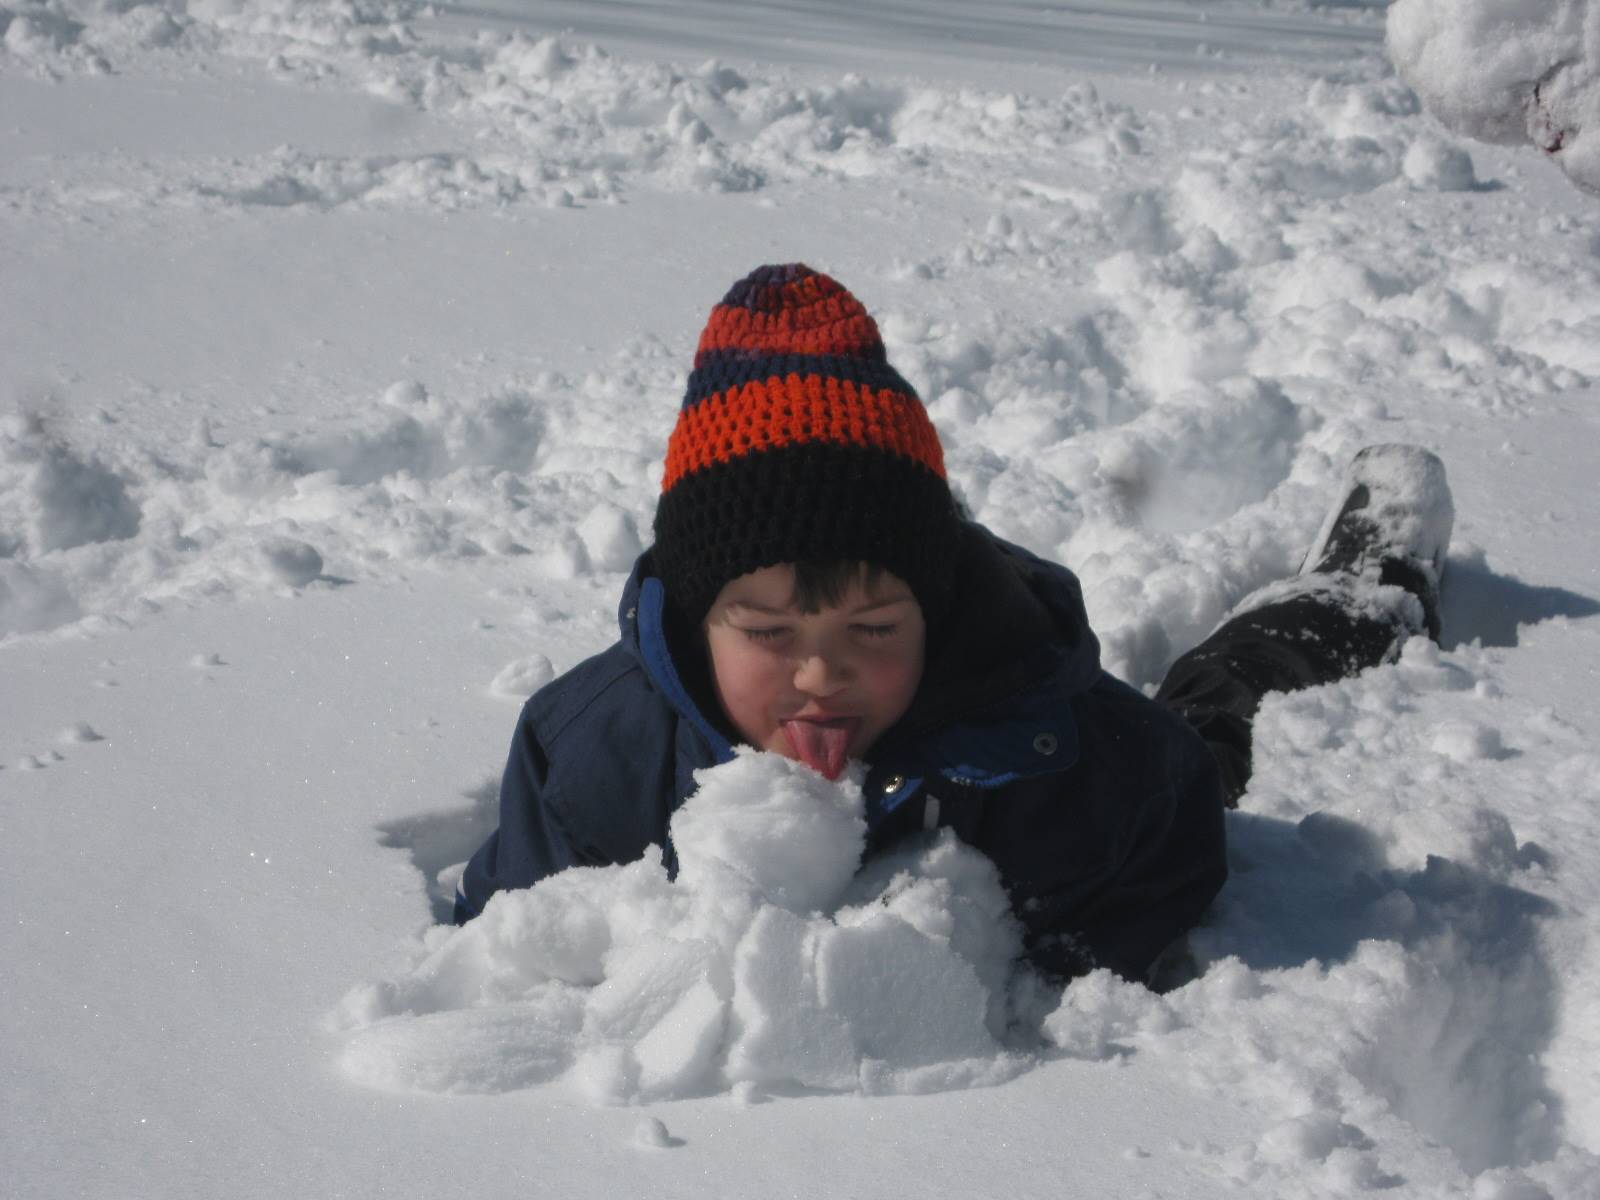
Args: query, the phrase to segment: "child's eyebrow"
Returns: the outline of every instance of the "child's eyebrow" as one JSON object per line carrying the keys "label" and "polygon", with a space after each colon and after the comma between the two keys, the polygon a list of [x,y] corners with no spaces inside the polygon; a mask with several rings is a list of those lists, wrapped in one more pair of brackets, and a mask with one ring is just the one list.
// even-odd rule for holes
{"label": "child's eyebrow", "polygon": [[794,611],[792,606],[775,607],[748,600],[734,600],[728,603],[729,610],[743,610],[771,616],[782,616],[790,614]]}
{"label": "child's eyebrow", "polygon": [[899,595],[869,601],[869,602],[852,610],[852,615],[860,615],[881,609],[905,603],[913,599],[911,595]]}
{"label": "child's eyebrow", "polygon": [[[753,600],[741,599],[730,601],[727,607],[731,610],[740,610],[767,616],[782,617],[794,614],[798,607],[793,603],[782,606],[771,606]],[[870,600],[866,603],[851,610],[849,615],[858,616],[911,601],[913,597],[909,595],[902,595]]]}

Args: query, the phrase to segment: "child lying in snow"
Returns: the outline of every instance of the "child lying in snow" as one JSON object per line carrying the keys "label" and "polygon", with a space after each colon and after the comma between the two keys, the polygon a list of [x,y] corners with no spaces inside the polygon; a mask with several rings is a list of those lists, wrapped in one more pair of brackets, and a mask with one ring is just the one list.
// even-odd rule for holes
{"label": "child lying in snow", "polygon": [[1223,809],[1243,791],[1249,772],[1249,723],[1263,693],[1327,682],[1390,657],[1408,635],[1437,631],[1437,580],[1452,522],[1449,494],[1437,458],[1409,446],[1364,450],[1301,575],[1241,605],[1242,612],[1175,664],[1154,701],[1103,672],[1076,578],[962,518],[946,483],[940,441],[913,389],[889,365],[874,320],[840,284],[801,265],[762,267],[735,285],[710,316],[668,452],[652,547],[638,561],[620,602],[620,641],[542,689],[524,707],[502,783],[500,826],[467,865],[456,900],[456,923],[472,920],[496,890],[526,887],[566,867],[630,862],[657,844],[674,870],[667,820],[695,788],[694,770],[729,760],[737,742],[773,751],[837,779],[850,758],[864,762],[869,855],[919,831],[946,826],[994,860],[1009,891],[1034,965],[1063,979],[1102,965],[1137,980],[1198,920],[1226,878]]}

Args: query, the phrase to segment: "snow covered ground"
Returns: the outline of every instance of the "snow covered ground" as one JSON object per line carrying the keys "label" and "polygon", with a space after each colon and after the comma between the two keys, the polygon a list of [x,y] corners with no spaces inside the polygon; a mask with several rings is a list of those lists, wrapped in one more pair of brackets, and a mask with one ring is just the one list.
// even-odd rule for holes
{"label": "snow covered ground", "polygon": [[[11,916],[0,935],[0,1161],[19,1196],[526,1195],[944,1195],[1593,1197],[1600,1149],[1600,577],[1592,451],[1600,430],[1600,209],[1533,150],[1456,142],[1387,66],[1381,7],[1243,0],[1114,4],[573,3],[452,5],[0,0],[0,872]],[[431,931],[455,865],[482,837],[519,699],[611,638],[620,575],[647,536],[662,455],[698,329],[728,284],[759,262],[793,260],[831,272],[864,300],[939,424],[953,477],[980,520],[1079,571],[1110,669],[1146,686],[1244,595],[1297,567],[1348,456],[1367,441],[1420,441],[1447,461],[1459,515],[1445,586],[1443,650],[1414,642],[1399,663],[1262,709],[1254,785],[1230,823],[1234,876],[1195,941],[1202,977],[1164,996],[1094,975],[1059,997],[1007,990],[996,964],[1008,936],[982,869],[948,846],[846,887],[852,796],[748,759],[712,775],[684,843],[705,848],[701,876],[665,890],[641,867],[526,894],[495,930]],[[798,870],[738,821],[752,805],[814,838],[826,870]],[[802,962],[823,963],[803,1003],[779,1000]]]}

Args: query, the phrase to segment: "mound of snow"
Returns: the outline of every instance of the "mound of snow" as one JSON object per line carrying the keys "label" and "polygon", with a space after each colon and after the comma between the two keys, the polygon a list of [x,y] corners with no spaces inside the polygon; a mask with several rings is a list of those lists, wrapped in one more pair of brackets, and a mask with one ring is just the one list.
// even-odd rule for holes
{"label": "mound of snow", "polygon": [[139,532],[141,511],[128,495],[124,480],[93,456],[82,456],[50,433],[38,418],[10,417],[0,427],[0,557],[36,556],[90,544],[131,538]]}
{"label": "mound of snow", "polygon": [[1577,185],[1600,194],[1600,5],[1582,0],[1399,0],[1389,9],[1387,30],[1390,53],[1400,74],[1418,92],[1428,110],[1454,131],[1485,141],[1510,144],[1531,143],[1552,157]]}
{"label": "mound of snow", "polygon": [[348,1033],[341,1066],[353,1078],[375,1086],[456,1092],[497,1092],[560,1079],[592,1100],[609,1103],[647,1101],[742,1087],[912,1092],[997,1082],[1023,1069],[1028,1059],[1003,1051],[1006,985],[1021,943],[993,864],[947,835],[877,861],[857,878],[865,831],[858,780],[831,783],[807,767],[770,754],[746,751],[728,764],[698,773],[700,787],[673,819],[670,832],[682,867],[673,883],[656,855],[625,866],[570,869],[525,890],[499,893],[466,928],[431,930],[423,959],[405,976],[352,990],[336,1018]]}

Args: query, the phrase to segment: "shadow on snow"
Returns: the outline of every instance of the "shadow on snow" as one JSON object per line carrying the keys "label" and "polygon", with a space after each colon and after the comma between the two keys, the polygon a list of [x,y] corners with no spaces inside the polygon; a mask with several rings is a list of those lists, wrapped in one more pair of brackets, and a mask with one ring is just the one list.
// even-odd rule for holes
{"label": "shadow on snow", "polygon": [[[1469,1172],[1548,1160],[1561,1142],[1560,1103],[1545,1084],[1541,1061],[1555,1030],[1561,985],[1541,946],[1539,919],[1557,912],[1551,902],[1472,867],[1430,854],[1421,869],[1394,869],[1378,836],[1355,822],[1320,812],[1295,823],[1239,812],[1229,817],[1231,877],[1211,920],[1194,938],[1206,960],[1232,954],[1257,971],[1345,962],[1368,938],[1397,942],[1407,951],[1405,976],[1382,1001],[1390,1010],[1371,1044],[1349,1064],[1352,1072],[1409,1124],[1451,1150]],[[1549,856],[1537,845],[1525,842],[1503,866],[1508,870],[1546,865]]]}
{"label": "shadow on snow", "polygon": [[1579,619],[1600,614],[1600,601],[1563,588],[1527,584],[1513,576],[1497,574],[1480,562],[1450,561],[1441,593],[1441,615],[1445,649],[1453,649],[1478,640],[1484,647],[1513,647],[1518,645],[1520,628],[1560,617]]}
{"label": "shadow on snow", "polygon": [[467,805],[387,822],[376,826],[381,846],[407,851],[426,884],[431,913],[436,923],[449,924],[453,919],[455,875],[450,869],[464,863],[496,828],[498,821],[498,779],[488,779],[463,794],[469,801]]}

